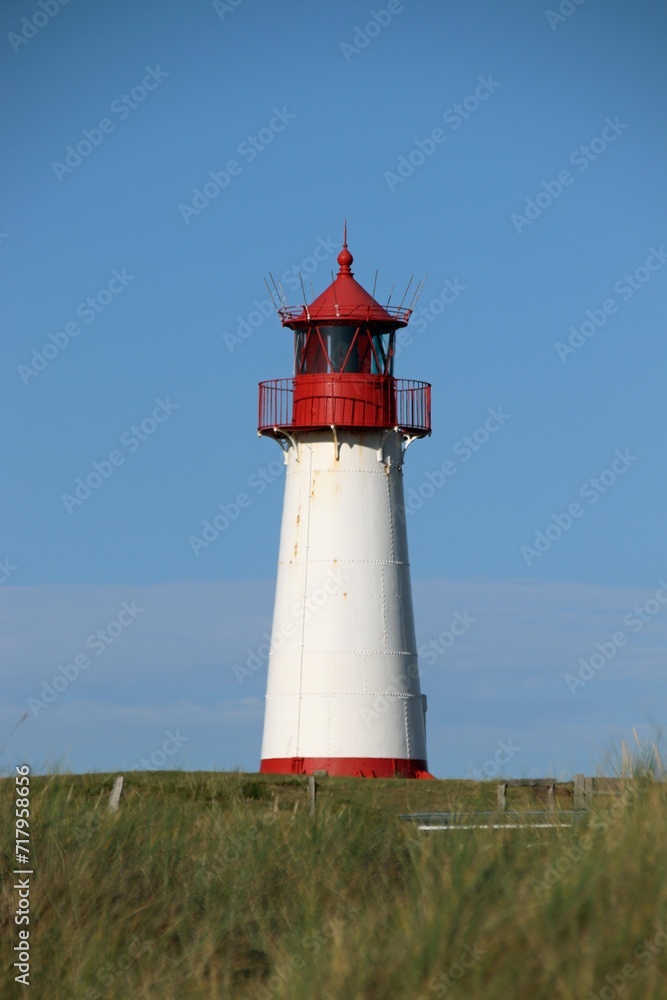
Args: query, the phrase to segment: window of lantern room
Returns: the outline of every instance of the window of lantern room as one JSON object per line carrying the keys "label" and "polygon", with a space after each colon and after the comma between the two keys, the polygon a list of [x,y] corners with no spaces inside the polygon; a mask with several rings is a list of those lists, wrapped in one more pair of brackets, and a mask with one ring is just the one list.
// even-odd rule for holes
{"label": "window of lantern room", "polygon": [[347,373],[391,375],[393,370],[394,331],[385,331],[372,334],[367,328],[343,325],[313,325],[306,331],[296,331],[295,336],[295,372],[299,374]]}
{"label": "window of lantern room", "polygon": [[354,326],[326,326],[312,325],[305,331],[298,331],[295,335],[295,369],[298,374],[318,374],[332,372],[360,372],[357,342],[355,338],[358,328]]}
{"label": "window of lantern room", "polygon": [[359,343],[357,335],[357,327],[353,326],[318,326],[319,333],[330,363],[330,371],[337,373],[356,373],[360,371],[360,356]]}
{"label": "window of lantern room", "polygon": [[379,333],[375,333],[372,337],[372,349],[371,372],[373,374],[393,375],[393,364],[395,349],[394,347],[395,335],[394,331],[386,331]]}

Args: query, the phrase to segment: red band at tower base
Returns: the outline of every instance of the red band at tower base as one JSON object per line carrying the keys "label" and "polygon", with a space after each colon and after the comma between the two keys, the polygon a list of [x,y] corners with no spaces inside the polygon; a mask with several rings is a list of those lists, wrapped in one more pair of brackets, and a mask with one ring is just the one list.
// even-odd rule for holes
{"label": "red band at tower base", "polygon": [[375,778],[399,778],[430,779],[435,777],[428,772],[426,760],[410,759],[376,758],[360,758],[346,757],[330,758],[295,757],[291,758],[270,758],[261,760],[260,773],[286,775],[304,775],[311,774],[315,771],[325,771],[328,776],[364,777]]}

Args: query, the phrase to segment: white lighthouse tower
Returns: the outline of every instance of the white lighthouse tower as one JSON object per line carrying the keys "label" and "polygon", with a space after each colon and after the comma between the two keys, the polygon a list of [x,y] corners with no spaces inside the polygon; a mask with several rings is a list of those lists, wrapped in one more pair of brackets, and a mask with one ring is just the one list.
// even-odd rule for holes
{"label": "white lighthouse tower", "polygon": [[339,271],[332,284],[309,305],[279,308],[283,326],[294,330],[294,377],[260,383],[259,432],[277,439],[284,452],[286,479],[260,769],[263,773],[310,774],[319,769],[331,775],[374,777],[428,777],[425,730],[426,700],[420,689],[412,603],[402,475],[405,452],[410,441],[430,433],[430,384],[394,379],[393,362],[396,330],[408,324],[411,310],[380,305],[352,276],[352,256],[345,243],[338,257]]}

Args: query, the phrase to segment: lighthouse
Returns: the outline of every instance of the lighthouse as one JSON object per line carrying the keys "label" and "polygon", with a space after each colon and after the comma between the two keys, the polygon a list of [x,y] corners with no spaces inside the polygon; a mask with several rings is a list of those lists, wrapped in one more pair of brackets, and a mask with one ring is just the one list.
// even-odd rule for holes
{"label": "lighthouse", "polygon": [[293,331],[294,376],[259,383],[259,433],[274,438],[282,448],[286,474],[260,771],[277,774],[311,774],[318,771],[337,776],[429,778],[426,756],[426,697],[421,693],[413,614],[402,471],[407,447],[415,440],[431,433],[429,383],[396,379],[394,369],[396,331],[408,324],[412,309],[380,304],[355,280],[346,232],[335,279],[313,302],[292,308],[283,298],[277,307],[283,326]]}

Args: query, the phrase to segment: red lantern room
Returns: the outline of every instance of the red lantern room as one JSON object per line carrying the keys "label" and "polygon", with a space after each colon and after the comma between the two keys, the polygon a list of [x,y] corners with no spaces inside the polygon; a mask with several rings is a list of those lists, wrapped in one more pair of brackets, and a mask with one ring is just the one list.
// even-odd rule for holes
{"label": "red lantern room", "polygon": [[431,434],[429,383],[395,379],[393,371],[396,331],[407,325],[411,314],[411,308],[382,306],[356,281],[351,270],[353,259],[345,239],[343,247],[338,256],[339,271],[333,282],[309,305],[292,307],[285,304],[278,309],[283,325],[294,331],[294,378],[260,382],[259,409],[259,433],[277,436],[282,430],[291,431],[342,428],[395,428],[413,437]]}

